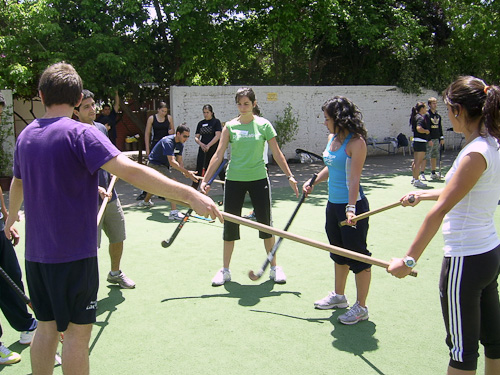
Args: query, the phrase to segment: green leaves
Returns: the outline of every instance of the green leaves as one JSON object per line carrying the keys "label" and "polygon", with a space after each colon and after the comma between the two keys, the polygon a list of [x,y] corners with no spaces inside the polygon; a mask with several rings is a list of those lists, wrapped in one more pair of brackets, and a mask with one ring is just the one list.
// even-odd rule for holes
{"label": "green leaves", "polygon": [[[86,87],[95,92],[98,98],[113,95],[115,89],[141,97],[145,95],[163,95],[170,85],[359,85],[398,85],[406,91],[418,91],[421,86],[441,90],[457,74],[473,74],[491,81],[499,81],[500,67],[498,33],[500,26],[500,2],[475,0],[427,0],[419,1],[341,0],[180,0],[7,0],[0,17],[0,87],[15,89],[16,96],[28,98],[35,94],[38,76],[47,65],[56,61],[65,60],[74,64],[82,76]],[[153,81],[159,89],[152,93],[140,88]]]}

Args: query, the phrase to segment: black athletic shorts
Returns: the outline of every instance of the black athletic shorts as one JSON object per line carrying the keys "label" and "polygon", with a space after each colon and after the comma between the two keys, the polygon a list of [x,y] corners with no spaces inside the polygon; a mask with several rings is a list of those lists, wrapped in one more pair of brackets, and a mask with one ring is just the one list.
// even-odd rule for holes
{"label": "black athletic shorts", "polygon": [[[358,221],[355,227],[347,226],[339,227],[339,223],[346,219],[345,208],[347,204],[335,204],[328,201],[326,209],[326,221],[325,228],[330,244],[336,246],[351,250],[364,255],[371,256],[371,252],[368,251],[366,242],[368,230],[368,218]],[[365,263],[338,255],[330,253],[331,259],[339,265],[348,265],[351,271],[356,274],[364,270],[371,268],[370,264]],[[369,211],[369,205],[366,197],[356,202],[356,214],[358,215]]]}
{"label": "black athletic shorts", "polygon": [[54,264],[49,264],[25,261],[27,282],[34,312],[38,321],[56,321],[58,332],[64,332],[67,328],[69,323],[80,324],[92,324],[96,322],[97,299],[98,284],[99,284],[97,256],[71,262]]}
{"label": "black athletic shorts", "polygon": [[[253,206],[257,222],[267,225],[271,225],[271,194],[269,181],[268,178],[254,181],[234,181],[226,180],[224,194],[224,211],[241,217],[241,214],[246,192],[248,192]],[[240,225],[227,221],[224,221],[223,241],[234,241],[240,239]],[[271,234],[259,231],[259,236],[261,239],[272,238]]]}
{"label": "black athletic shorts", "polygon": [[497,280],[500,270],[500,245],[498,247],[484,254],[460,257],[447,257],[443,259],[439,286],[442,311],[447,334],[446,342],[450,351],[450,360],[449,365],[454,368],[466,371],[476,370],[478,357],[479,341],[484,347],[484,353],[487,358],[494,359],[500,359],[500,306]]}
{"label": "black athletic shorts", "polygon": [[414,152],[426,152],[427,146],[427,142],[421,142],[415,141],[414,140],[413,145]]}

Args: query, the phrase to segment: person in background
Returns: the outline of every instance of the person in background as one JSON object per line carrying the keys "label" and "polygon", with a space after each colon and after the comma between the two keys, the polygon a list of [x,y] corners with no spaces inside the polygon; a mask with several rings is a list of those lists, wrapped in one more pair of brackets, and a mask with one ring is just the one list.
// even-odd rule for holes
{"label": "person in background", "polygon": [[[157,143],[149,155],[148,165],[152,168],[177,182],[182,178],[190,178],[193,182],[197,181],[194,171],[187,170],[184,166],[182,156],[184,144],[188,139],[190,135],[190,129],[182,123],[177,129],[175,135],[166,136]],[[170,220],[181,220],[185,217],[177,208],[177,204],[171,201],[171,210],[169,216]],[[144,200],[139,203],[139,207],[149,208],[155,204],[151,201],[152,194],[147,193]]]}
{"label": "person in background", "polygon": [[437,158],[440,157],[440,148],[444,146],[444,139],[441,121],[441,117],[437,111],[437,99],[431,96],[428,100],[429,109],[426,115],[426,119],[428,123],[430,132],[429,137],[429,141],[427,144],[425,158],[422,163],[422,169],[420,175],[420,180],[426,180],[425,173],[426,161],[430,159],[431,169],[431,180],[437,180],[442,177],[436,173],[437,162]]}
{"label": "person in background", "polygon": [[108,104],[104,104],[102,108],[101,112],[97,118],[96,121],[103,124],[107,128],[109,138],[114,145],[116,145],[117,132],[116,130],[117,118],[117,114],[119,110],[120,106],[120,98],[117,90],[115,93],[115,97],[114,101],[113,108]]}
{"label": "person in background", "polygon": [[[125,219],[122,207],[119,199],[114,188],[113,188],[99,225],[98,238],[98,242],[99,248],[101,241],[101,232],[104,231],[109,240],[109,254],[111,262],[111,269],[107,277],[108,283],[117,284],[122,288],[129,289],[135,288],[135,282],[128,277],[125,273],[120,270],[120,265],[123,253],[124,246],[124,242],[126,238]],[[100,131],[107,136],[107,128],[102,124],[95,121],[96,111],[94,98],[94,94],[88,90],[83,90],[83,95],[81,105],[75,108],[74,113],[79,119],[83,123],[95,126]],[[111,175],[103,169],[99,169],[99,183],[98,192],[101,204],[106,195],[111,179]]]}
{"label": "person in background", "polygon": [[[160,102],[156,114],[149,117],[146,124],[145,133],[145,139],[146,157],[148,157],[155,146],[160,140],[166,136],[174,134],[174,125],[172,117],[169,113],[167,105],[165,102]],[[136,200],[144,200],[147,193],[143,191],[137,196]]]}
{"label": "person in background", "polygon": [[425,116],[427,109],[425,102],[417,102],[417,104],[413,107],[410,119],[410,123],[413,133],[413,139],[414,159],[412,163],[412,178],[411,183],[416,187],[421,188],[425,188],[428,186],[420,180],[420,174],[425,156],[428,138],[430,132],[428,129],[428,125]]}
{"label": "person in background", "polygon": [[[218,146],[222,130],[222,126],[220,120],[216,118],[211,105],[207,104],[202,107],[204,119],[198,123],[195,134],[195,141],[199,146],[197,158],[196,170],[198,175],[203,176],[204,172],[208,166],[212,157]],[[219,178],[222,180],[226,179],[224,170],[219,173]],[[193,188],[197,189],[199,185],[199,182],[193,182]]]}

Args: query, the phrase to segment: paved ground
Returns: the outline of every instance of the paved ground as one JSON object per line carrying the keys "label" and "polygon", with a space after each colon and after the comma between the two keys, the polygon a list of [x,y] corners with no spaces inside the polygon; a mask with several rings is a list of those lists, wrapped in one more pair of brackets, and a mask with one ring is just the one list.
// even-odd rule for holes
{"label": "paved ground", "polygon": [[[380,175],[403,174],[408,173],[409,177],[411,173],[411,163],[414,156],[398,154],[394,155],[368,156],[363,172],[363,178],[371,177]],[[312,176],[313,173],[320,171],[323,167],[322,162],[318,161],[317,162],[301,164],[289,164],[292,171],[300,185]],[[125,206],[132,205],[137,203],[135,197],[139,194],[139,190],[128,184],[122,181],[118,181],[117,186],[121,202]],[[277,188],[288,186],[288,181],[286,177],[277,165],[269,165],[269,174],[272,187]],[[442,168],[447,170],[455,158],[458,152],[449,150],[443,153]],[[222,195],[222,189],[220,184],[213,183],[211,195],[215,196]],[[155,202],[158,199],[154,198]]]}

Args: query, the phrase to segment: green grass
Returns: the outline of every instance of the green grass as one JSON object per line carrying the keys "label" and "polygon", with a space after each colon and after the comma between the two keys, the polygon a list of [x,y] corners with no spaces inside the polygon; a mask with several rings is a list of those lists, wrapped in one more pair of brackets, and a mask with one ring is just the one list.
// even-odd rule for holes
{"label": "green grass", "polygon": [[[258,282],[249,281],[248,270],[258,270],[265,258],[263,244],[255,230],[242,227],[242,240],[237,242],[231,265],[233,281],[219,288],[211,287],[211,279],[222,263],[222,224],[193,220],[187,223],[171,247],[162,249],[160,242],[170,236],[177,224],[167,220],[166,204],[158,202],[153,209],[144,211],[131,207],[126,208],[127,238],[122,268],[137,284],[136,290],[121,290],[106,283],[109,261],[105,236],[100,254],[100,275],[99,310],[90,345],[91,372],[95,374],[121,373],[126,374],[372,374],[397,375],[407,373],[422,375],[444,373],[448,358],[437,288],[442,254],[442,237],[438,233],[418,263],[418,278],[395,279],[379,267],[373,267],[373,278],[368,302],[370,319],[353,326],[344,326],[336,321],[343,310],[315,310],[312,303],[333,289],[333,264],[327,252],[284,239],[278,253],[278,262],[287,273],[288,281],[285,285],[276,285],[269,281],[267,271]],[[398,207],[371,217],[368,243],[374,257],[386,260],[404,255],[432,202],[425,202],[414,208]],[[302,206],[290,229],[294,233],[327,243],[324,227],[326,191],[324,186],[315,190]],[[372,210],[394,202],[410,189],[409,175],[385,175],[363,180]],[[1,315],[4,332],[3,340],[12,350],[22,351],[23,361],[0,369],[6,374],[30,374],[29,349],[16,343],[19,337]],[[275,227],[283,229],[297,203],[288,188],[273,189]],[[346,293],[351,304],[355,301],[354,279],[351,274]],[[17,251],[22,260],[23,247],[21,243]],[[483,371],[482,352],[478,374]],[[62,374],[61,368],[57,367],[54,374]]]}

